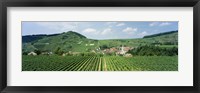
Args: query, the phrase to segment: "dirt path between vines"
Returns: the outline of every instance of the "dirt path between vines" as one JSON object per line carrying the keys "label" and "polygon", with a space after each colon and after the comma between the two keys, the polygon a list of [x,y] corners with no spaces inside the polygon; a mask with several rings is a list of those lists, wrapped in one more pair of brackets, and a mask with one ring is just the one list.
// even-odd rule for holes
{"label": "dirt path between vines", "polygon": [[104,66],[104,71],[107,71],[107,67],[105,58],[103,58],[104,65],[103,68]]}
{"label": "dirt path between vines", "polygon": [[102,61],[100,57],[100,62],[99,64],[98,71],[101,71],[101,66],[102,62],[101,61]]}

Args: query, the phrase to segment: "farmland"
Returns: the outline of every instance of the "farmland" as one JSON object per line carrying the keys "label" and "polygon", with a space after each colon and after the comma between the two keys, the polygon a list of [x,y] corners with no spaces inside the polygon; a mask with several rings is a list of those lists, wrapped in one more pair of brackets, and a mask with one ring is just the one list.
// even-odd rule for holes
{"label": "farmland", "polygon": [[178,30],[176,31],[172,31],[145,36],[141,38],[113,39],[91,39],[77,32],[71,31],[56,34],[46,35],[30,35],[22,37],[22,71],[178,71]]}
{"label": "farmland", "polygon": [[178,56],[136,56],[128,58],[120,56],[105,56],[101,57],[97,56],[55,56],[57,55],[48,56],[44,55],[32,56],[23,55],[22,60],[22,71],[178,71]]}

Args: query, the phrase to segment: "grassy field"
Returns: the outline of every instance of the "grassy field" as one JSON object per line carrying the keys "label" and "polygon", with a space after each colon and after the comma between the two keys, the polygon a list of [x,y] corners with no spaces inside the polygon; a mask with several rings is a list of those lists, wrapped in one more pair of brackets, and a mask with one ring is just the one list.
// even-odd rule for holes
{"label": "grassy field", "polygon": [[22,71],[178,71],[178,56],[136,56],[128,58],[120,56],[105,56],[101,57],[91,56],[55,56],[57,55],[51,56],[40,55],[38,56],[31,56],[23,55],[22,60]]}

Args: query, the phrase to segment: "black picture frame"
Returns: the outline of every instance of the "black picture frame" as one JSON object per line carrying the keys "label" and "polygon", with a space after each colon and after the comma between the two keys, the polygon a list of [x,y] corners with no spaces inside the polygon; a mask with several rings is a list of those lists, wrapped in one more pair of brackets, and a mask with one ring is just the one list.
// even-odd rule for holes
{"label": "black picture frame", "polygon": [[[0,29],[0,64],[0,91],[3,93],[58,93],[62,93],[66,92],[71,93],[90,93],[97,92],[110,93],[114,92],[121,93],[176,93],[200,93],[200,72],[200,66],[199,59],[200,61],[199,53],[200,51],[198,47],[199,47],[200,25],[200,0],[3,0],[1,1],[0,2]],[[193,63],[193,71],[194,75],[193,82],[194,86],[183,86],[185,87],[179,86],[141,86],[143,87],[137,86],[132,86],[134,87],[128,86],[79,86],[75,87],[71,86],[66,87],[52,86],[51,87],[47,86],[39,86],[35,87],[27,86],[7,86],[7,7],[69,7],[67,6],[76,7],[89,7],[87,6],[96,7],[193,7],[193,20],[194,24],[193,26],[194,32],[193,36],[194,50],[190,50],[194,52]]]}

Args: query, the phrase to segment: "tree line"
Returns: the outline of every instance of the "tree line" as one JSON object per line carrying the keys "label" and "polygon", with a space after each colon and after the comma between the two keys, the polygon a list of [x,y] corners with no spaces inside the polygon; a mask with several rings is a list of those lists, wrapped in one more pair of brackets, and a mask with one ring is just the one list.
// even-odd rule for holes
{"label": "tree line", "polygon": [[140,46],[132,50],[131,50],[127,52],[133,54],[131,55],[146,56],[171,56],[178,55],[178,48],[177,47],[167,48],[163,48],[158,46],[146,45],[144,46]]}

